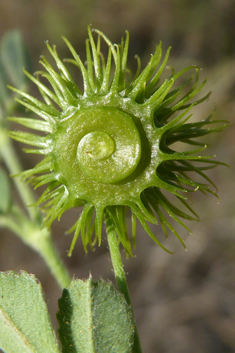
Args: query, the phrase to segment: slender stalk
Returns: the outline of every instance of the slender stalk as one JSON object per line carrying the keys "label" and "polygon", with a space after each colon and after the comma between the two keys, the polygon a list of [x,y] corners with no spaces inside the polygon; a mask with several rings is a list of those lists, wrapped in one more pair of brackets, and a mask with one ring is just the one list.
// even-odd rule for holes
{"label": "slender stalk", "polygon": [[61,288],[62,289],[66,287],[70,284],[71,280],[70,276],[59,255],[55,248],[53,243],[51,239],[51,237],[44,238],[44,242],[41,242],[40,247],[38,251],[44,260],[51,272],[54,277],[57,281]]}
{"label": "slender stalk", "polygon": [[[71,279],[66,268],[63,263],[53,244],[50,231],[42,227],[43,220],[41,215],[37,208],[34,206],[27,208],[30,219],[26,217],[17,205],[14,205],[11,210],[13,218],[5,216],[0,218],[0,226],[6,226],[21,238],[22,241],[39,253],[46,263],[59,285],[63,288],[69,285]],[[14,175],[20,173],[22,169],[10,139],[4,130],[0,128],[0,153],[10,173]],[[19,177],[14,177],[13,180],[21,198],[25,206],[35,203],[34,195],[30,188],[25,183],[21,182]]]}
{"label": "slender stalk", "polygon": [[[117,235],[116,234],[111,220],[109,216],[107,210],[105,213],[106,230],[110,253],[116,282],[118,287],[120,291],[124,296],[127,302],[130,306],[133,313],[133,309],[131,303],[127,282],[123,264],[122,261],[120,251]],[[135,328],[134,343],[132,353],[142,353],[142,351],[136,323],[135,324]],[[134,312],[133,315],[134,318]]]}
{"label": "slender stalk", "polygon": [[21,230],[20,226],[17,223],[7,216],[3,215],[1,215],[0,218],[0,227],[2,228],[4,228],[2,227],[7,228],[13,232],[13,233],[18,234]]}
{"label": "slender stalk", "polygon": [[[23,233],[21,226],[16,222],[12,219],[6,216],[0,216],[0,227],[6,227],[19,236],[21,240],[32,248],[39,253],[44,260],[51,272],[54,277],[61,288],[62,289],[66,287],[70,284],[71,279],[66,268],[63,263],[54,246],[49,233],[47,235],[45,228],[41,230],[36,229],[34,232],[27,232]],[[34,241],[37,237],[39,241]]]}
{"label": "slender stalk", "polygon": [[0,226],[5,226],[12,230],[25,244],[29,246],[38,253],[44,260],[50,271],[62,289],[69,285],[71,279],[69,274],[53,243],[51,236],[51,232],[47,228],[43,227],[43,228],[36,223],[30,220],[24,215],[22,211],[17,205],[13,205],[11,212],[7,218],[7,216],[3,217],[0,216]]}
{"label": "slender stalk", "polygon": [[[19,174],[22,170],[20,163],[12,144],[11,141],[6,132],[0,129],[0,153],[11,175],[15,175]],[[30,188],[26,184],[21,181],[19,177],[14,177],[13,180],[21,198],[25,206],[34,204],[35,200],[34,196]],[[40,218],[40,214],[36,207],[28,207],[27,210],[31,219],[38,222]]]}

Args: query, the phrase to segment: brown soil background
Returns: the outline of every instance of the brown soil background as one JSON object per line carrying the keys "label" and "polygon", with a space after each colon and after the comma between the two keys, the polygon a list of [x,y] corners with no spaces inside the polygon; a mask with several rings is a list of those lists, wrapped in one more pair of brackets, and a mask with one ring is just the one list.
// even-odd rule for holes
{"label": "brown soil background", "polygon": [[[163,243],[176,252],[173,256],[165,253],[154,244],[139,226],[138,231],[136,257],[126,260],[123,255],[131,295],[144,353],[235,353],[235,233],[234,163],[235,65],[235,4],[233,0],[171,0],[129,0],[95,0],[78,1],[74,0],[0,0],[0,37],[8,30],[17,29],[21,31],[28,46],[32,59],[34,72],[39,69],[39,54],[48,55],[44,41],[48,39],[51,44],[56,44],[60,58],[66,57],[68,53],[60,35],[66,35],[84,60],[85,42],[88,24],[103,31],[114,42],[119,43],[127,28],[130,32],[130,66],[135,67],[134,55],[138,54],[145,65],[157,42],[162,40],[164,52],[171,45],[172,49],[169,64],[179,70],[187,65],[196,64],[203,68],[200,78],[209,77],[205,92],[212,90],[210,100],[195,108],[194,120],[204,119],[217,106],[215,118],[228,120],[232,123],[225,131],[210,138],[209,155],[216,155],[217,159],[229,164],[231,168],[219,167],[209,172],[210,176],[219,188],[220,201],[211,195],[193,194],[194,207],[201,217],[201,222],[188,223],[194,234],[189,236],[186,231],[178,228],[186,242],[189,251],[185,252],[172,235]],[[61,297],[61,292],[41,258],[7,230],[0,230],[0,271],[24,270],[35,274],[42,284],[54,326],[56,328],[57,299]],[[53,224],[53,236],[57,248],[70,270],[76,277],[85,278],[91,273],[95,279],[101,278],[113,280],[111,265],[105,235],[101,247],[85,255],[79,240],[72,258],[67,258],[66,251],[69,247],[71,238],[65,235],[65,231],[70,228],[78,215],[79,210],[73,210],[62,217],[61,221]],[[34,166],[34,157],[28,156],[21,152],[21,146],[16,144],[24,168]],[[158,227],[153,230],[163,240],[162,230]]]}

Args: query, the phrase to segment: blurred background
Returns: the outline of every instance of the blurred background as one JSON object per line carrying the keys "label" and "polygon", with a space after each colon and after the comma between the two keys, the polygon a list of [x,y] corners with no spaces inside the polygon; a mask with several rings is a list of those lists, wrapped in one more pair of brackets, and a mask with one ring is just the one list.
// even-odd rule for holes
{"label": "blurred background", "polygon": [[[80,0],[0,0],[0,38],[9,30],[17,29],[21,31],[31,57],[33,72],[42,68],[38,63],[40,54],[49,56],[44,41],[48,39],[51,44],[56,44],[60,58],[70,56],[61,36],[66,36],[80,54],[81,58],[85,60],[85,42],[88,24],[103,31],[114,42],[119,43],[127,28],[130,33],[129,67],[135,69],[135,54],[139,55],[144,65],[148,62],[150,55],[155,49],[156,44],[163,41],[163,51],[172,46],[169,64],[178,71],[188,65],[195,64],[203,68],[200,78],[210,77],[203,93],[212,92],[210,100],[196,107],[194,114],[194,120],[205,119],[216,106],[215,119],[227,119],[232,123],[225,131],[210,137],[209,155],[216,155],[217,159],[230,165],[230,168],[221,166],[210,171],[210,176],[218,187],[220,200],[210,195],[196,194],[192,196],[195,209],[202,221],[187,224],[194,233],[190,236],[184,229],[176,228],[185,240],[188,249],[186,253],[172,234],[163,244],[176,252],[172,255],[166,253],[155,245],[138,225],[136,257],[126,260],[123,254],[131,296],[144,352],[153,353],[235,353],[235,208],[234,181],[235,165],[234,161],[235,71],[235,4],[233,0]],[[35,274],[42,284],[55,330],[57,326],[55,315],[57,311],[57,301],[61,295],[61,291],[40,257],[8,230],[0,229],[0,271],[24,270]],[[60,222],[55,222],[52,227],[54,240],[59,251],[70,271],[76,278],[87,278],[90,271],[95,280],[101,278],[113,280],[111,264],[104,233],[102,246],[95,251],[84,254],[82,244],[78,240],[72,258],[66,256],[71,240],[71,236],[65,236],[65,232],[71,227],[79,214],[79,210],[73,210],[63,216]],[[25,155],[21,150],[20,144],[15,144],[24,168],[30,168],[35,164],[34,156]],[[153,231],[163,240],[162,230],[158,226]],[[36,88],[31,87],[33,93]]]}

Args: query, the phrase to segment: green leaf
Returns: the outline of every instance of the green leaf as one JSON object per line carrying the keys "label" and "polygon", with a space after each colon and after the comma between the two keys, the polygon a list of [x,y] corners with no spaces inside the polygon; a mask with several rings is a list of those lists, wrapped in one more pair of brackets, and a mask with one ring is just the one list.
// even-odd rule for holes
{"label": "green leaf", "polygon": [[123,296],[117,292],[113,285],[102,280],[94,283],[91,277],[87,281],[77,280],[72,281],[68,289],[64,289],[62,298],[59,301],[59,312],[57,316],[60,325],[59,334],[61,340],[63,353],[117,353],[127,353],[131,352],[133,341],[134,330],[133,317],[131,310]]}
{"label": "green leaf", "polygon": [[22,89],[26,86],[26,77],[23,72],[23,68],[30,70],[30,62],[28,53],[21,34],[18,30],[14,30],[12,31],[8,31],[3,37],[0,46],[0,59],[4,69],[7,75],[10,80],[17,88]]}
{"label": "green leaf", "polygon": [[9,209],[11,201],[10,186],[10,184],[9,179],[4,170],[0,167],[0,214],[6,213]]}
{"label": "green leaf", "polygon": [[6,353],[58,353],[59,350],[49,317],[46,305],[44,301],[41,286],[35,277],[25,272],[17,273],[11,271],[6,273],[0,272],[0,348]]}

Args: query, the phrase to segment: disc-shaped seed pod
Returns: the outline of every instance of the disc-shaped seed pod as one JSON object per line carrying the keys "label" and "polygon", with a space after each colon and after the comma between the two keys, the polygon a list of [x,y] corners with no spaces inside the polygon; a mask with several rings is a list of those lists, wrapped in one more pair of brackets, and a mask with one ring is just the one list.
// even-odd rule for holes
{"label": "disc-shaped seed pod", "polygon": [[82,109],[67,120],[61,122],[60,131],[57,135],[56,142],[59,154],[59,148],[62,156],[70,150],[71,161],[67,156],[65,161],[61,160],[60,163],[68,163],[64,170],[68,170],[71,162],[76,170],[76,179],[73,183],[79,182],[84,174],[86,182],[92,181],[104,184],[112,184],[122,180],[133,174],[139,162],[141,154],[141,141],[139,132],[131,116],[123,112],[119,108],[99,107],[94,107],[90,108]]}
{"label": "disc-shaped seed pod", "polygon": [[[38,72],[35,77],[25,72],[28,77],[38,86],[45,103],[24,92],[14,89],[18,93],[23,96],[24,100],[16,99],[27,108],[38,115],[41,119],[22,118],[18,117],[10,119],[35,130],[44,131],[45,136],[13,130],[10,134],[13,138],[36,147],[27,151],[44,155],[44,159],[32,169],[22,173],[23,178],[29,178],[36,187],[47,184],[47,188],[38,201],[46,211],[45,224],[49,226],[54,219],[59,218],[69,208],[83,206],[82,212],[72,230],[76,231],[69,254],[70,255],[80,231],[85,250],[89,243],[92,248],[97,239],[100,245],[103,216],[107,212],[114,228],[127,253],[132,254],[130,237],[127,232],[126,219],[126,209],[130,209],[132,213],[132,238],[135,246],[136,217],[138,218],[144,229],[156,243],[166,250],[149,228],[148,222],[161,224],[165,235],[167,227],[185,244],[167,218],[167,214],[187,229],[179,217],[187,219],[198,219],[197,215],[185,199],[185,194],[192,191],[199,190],[216,194],[216,190],[211,192],[210,185],[215,186],[204,172],[220,163],[208,157],[198,156],[198,152],[207,147],[201,142],[194,139],[221,129],[226,125],[222,122],[212,121],[211,116],[200,122],[188,122],[191,117],[188,113],[192,107],[208,98],[209,94],[195,102],[191,100],[201,90],[206,81],[198,86],[199,72],[197,67],[189,67],[176,74],[172,71],[169,77],[161,84],[160,77],[168,59],[170,49],[161,63],[161,45],[157,46],[155,51],[145,69],[141,72],[139,58],[136,75],[132,76],[131,72],[127,68],[127,60],[129,41],[129,32],[119,46],[113,45],[103,33],[97,30],[98,37],[96,45],[90,27],[88,30],[89,38],[86,43],[87,65],[85,66],[70,43],[64,39],[73,56],[66,61],[78,66],[82,74],[84,84],[83,91],[78,88],[63,62],[59,59],[55,47],[47,46],[56,63],[58,71],[54,70],[44,57],[41,62],[46,71]],[[172,87],[177,79],[189,70],[194,70],[196,75],[176,88]],[[185,152],[177,152],[172,146],[177,142],[199,146],[198,150],[189,149]],[[174,194],[186,209],[182,211],[167,199],[164,190]],[[100,51],[101,37],[110,49],[106,61]],[[206,183],[194,181],[190,171],[201,177]],[[40,80],[40,76],[49,81],[51,90]],[[210,126],[220,123],[214,127]]]}

